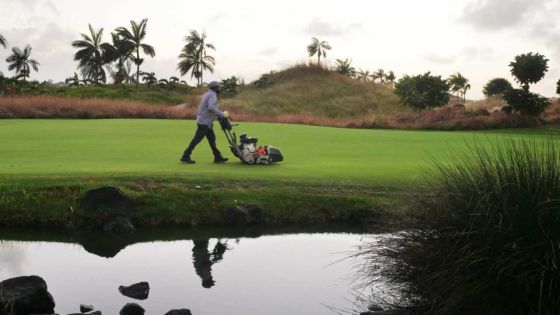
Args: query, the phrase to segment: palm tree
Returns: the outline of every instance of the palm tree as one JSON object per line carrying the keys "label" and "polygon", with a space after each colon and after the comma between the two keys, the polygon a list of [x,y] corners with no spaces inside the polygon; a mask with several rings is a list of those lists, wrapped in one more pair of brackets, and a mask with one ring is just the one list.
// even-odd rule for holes
{"label": "palm tree", "polygon": [[143,72],[142,75],[142,81],[143,81],[148,85],[146,86],[150,87],[153,85],[158,83],[158,81],[156,77],[154,72],[149,73],[145,72]]}
{"label": "palm tree", "polygon": [[364,70],[360,69],[360,70],[356,72],[356,76],[358,80],[367,81],[365,82],[369,81],[370,75],[369,71],[368,70]]}
{"label": "palm tree", "polygon": [[169,78],[169,82],[173,83],[177,83],[181,80],[177,77],[173,76]]}
{"label": "palm tree", "polygon": [[114,84],[121,84],[124,80],[124,73],[126,72],[125,65],[129,60],[133,59],[133,53],[135,49],[134,44],[130,41],[124,38],[117,33],[112,33],[112,45],[107,43],[102,45],[106,53],[106,61],[111,62],[116,61],[116,70],[112,73],[114,81]]}
{"label": "palm tree", "polygon": [[188,43],[183,47],[182,52],[179,56],[180,60],[178,67],[182,77],[190,71],[191,73],[191,78],[193,77],[197,78],[198,86],[201,86],[203,81],[203,71],[208,70],[213,73],[215,62],[215,58],[207,54],[207,49],[215,50],[215,46],[210,43],[206,43],[206,33],[199,34],[196,30],[191,30],[189,35],[184,40]]}
{"label": "palm tree", "polygon": [[77,86],[75,87],[82,85],[81,80],[79,78],[77,73],[74,73],[74,75],[70,77],[68,77],[65,81],[65,83],[70,84],[70,86]]}
{"label": "palm tree", "polygon": [[22,50],[16,47],[12,47],[12,54],[8,56],[6,60],[9,64],[8,70],[10,71],[15,69],[16,73],[16,78],[23,78],[24,82],[30,75],[31,69],[38,71],[39,62],[33,59],[30,59],[32,48],[28,45]]}
{"label": "palm tree", "polygon": [[0,46],[4,46],[2,47],[7,48],[7,41],[3,35],[1,33],[0,35]]}
{"label": "palm tree", "polygon": [[390,88],[394,87],[396,77],[393,71],[389,71],[388,74],[385,75],[386,83]]}
{"label": "palm tree", "polygon": [[351,66],[351,62],[348,58],[344,59],[346,60],[336,59],[336,71],[339,73],[349,77],[353,77],[355,74],[355,68]]}
{"label": "palm tree", "polygon": [[146,30],[148,19],[142,19],[139,24],[134,21],[130,21],[131,26],[131,30],[129,30],[124,27],[120,27],[116,29],[117,33],[121,36],[126,40],[131,42],[134,46],[134,48],[137,56],[132,59],[137,66],[136,79],[137,89],[138,87],[139,77],[141,73],[140,70],[140,65],[143,63],[144,59],[140,57],[140,49],[145,54],[151,57],[155,57],[155,50],[153,46],[142,43],[146,35]]}
{"label": "palm tree", "polygon": [[135,74],[133,74],[132,69],[132,63],[129,61],[128,60],[122,70],[123,78],[123,82],[126,84],[132,84],[136,82]]}
{"label": "palm tree", "polygon": [[332,48],[328,42],[324,41],[319,41],[317,38],[313,37],[312,40],[311,44],[307,45],[307,50],[309,54],[309,57],[313,57],[316,53],[318,60],[317,65],[320,65],[321,56],[326,57],[326,50],[330,50]]}
{"label": "palm tree", "polygon": [[84,79],[91,79],[94,83],[105,82],[107,78],[103,66],[108,63],[107,49],[111,45],[107,43],[102,43],[103,28],[101,28],[96,31],[90,24],[89,29],[90,35],[80,34],[82,38],[81,40],[77,40],[72,43],[72,47],[79,49],[74,56],[74,60],[79,62],[78,68],[80,69]]}
{"label": "palm tree", "polygon": [[460,99],[462,95],[463,101],[463,105],[466,101],[466,94],[467,90],[471,88],[471,86],[468,79],[458,72],[458,73],[454,74],[449,77],[447,81],[450,86],[451,91],[456,94]]}
{"label": "palm tree", "polygon": [[379,79],[381,84],[385,83],[385,72],[383,69],[379,69],[371,75],[374,81],[377,79]]}

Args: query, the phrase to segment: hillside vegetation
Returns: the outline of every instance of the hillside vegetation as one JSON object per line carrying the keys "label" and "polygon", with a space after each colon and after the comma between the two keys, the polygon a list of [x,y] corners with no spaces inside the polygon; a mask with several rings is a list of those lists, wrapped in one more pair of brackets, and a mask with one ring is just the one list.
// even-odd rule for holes
{"label": "hillside vegetation", "polygon": [[241,111],[255,114],[268,115],[307,113],[324,117],[337,118],[347,117],[352,118],[366,117],[404,111],[408,110],[400,105],[397,98],[389,87],[375,83],[356,80],[316,65],[297,65],[284,70],[263,75],[260,79],[247,86],[241,87],[238,95],[232,98],[224,99],[221,106],[235,111]]}

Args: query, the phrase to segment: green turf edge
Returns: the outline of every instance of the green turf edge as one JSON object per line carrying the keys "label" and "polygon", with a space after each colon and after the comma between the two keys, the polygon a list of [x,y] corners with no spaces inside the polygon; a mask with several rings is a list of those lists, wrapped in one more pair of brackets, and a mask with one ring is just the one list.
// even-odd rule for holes
{"label": "green turf edge", "polygon": [[236,205],[259,204],[264,208],[268,217],[266,225],[333,223],[352,222],[359,224],[366,222],[397,222],[402,219],[400,215],[407,204],[407,194],[396,185],[381,186],[371,183],[344,181],[300,181],[294,180],[274,181],[250,181],[220,180],[209,178],[137,177],[20,177],[14,178],[0,177],[0,227],[33,227],[69,229],[87,227],[98,228],[111,217],[115,216],[115,212],[109,209],[90,211],[82,208],[78,200],[89,189],[105,186],[116,186],[134,201],[135,206],[125,213],[136,226],[226,226],[225,209]]}

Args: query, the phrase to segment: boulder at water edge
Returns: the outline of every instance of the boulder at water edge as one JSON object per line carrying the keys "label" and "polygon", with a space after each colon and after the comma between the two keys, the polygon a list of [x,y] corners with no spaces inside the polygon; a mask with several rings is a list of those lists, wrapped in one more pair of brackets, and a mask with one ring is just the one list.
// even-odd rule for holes
{"label": "boulder at water edge", "polygon": [[24,276],[8,279],[0,282],[0,304],[9,306],[8,310],[13,307],[15,314],[21,315],[36,314],[50,314],[54,313],[55,302],[52,296],[48,291],[46,282],[41,277],[35,276]]}
{"label": "boulder at water edge", "polygon": [[227,223],[233,225],[256,224],[264,222],[264,210],[261,206],[257,205],[246,205],[244,206],[238,206],[227,208],[225,212],[226,220]]}
{"label": "boulder at water edge", "polygon": [[103,187],[92,189],[86,192],[79,202],[81,206],[89,210],[96,210],[100,208],[121,209],[125,209],[132,204],[131,200],[125,195],[117,188],[108,186],[109,187]]}
{"label": "boulder at water edge", "polygon": [[133,284],[129,286],[119,286],[118,291],[125,296],[136,299],[140,300],[144,300],[148,298],[149,293],[150,289],[149,284],[148,282],[138,282],[140,283]]}
{"label": "boulder at water edge", "polygon": [[171,310],[164,314],[167,315],[192,315],[191,311],[188,309],[174,309],[176,310]]}
{"label": "boulder at water edge", "polygon": [[107,223],[103,225],[103,230],[108,233],[113,234],[126,234],[135,232],[135,228],[129,218],[126,218],[121,217],[114,219]]}
{"label": "boulder at water edge", "polygon": [[119,315],[144,315],[145,311],[141,306],[135,303],[127,303],[120,311]]}

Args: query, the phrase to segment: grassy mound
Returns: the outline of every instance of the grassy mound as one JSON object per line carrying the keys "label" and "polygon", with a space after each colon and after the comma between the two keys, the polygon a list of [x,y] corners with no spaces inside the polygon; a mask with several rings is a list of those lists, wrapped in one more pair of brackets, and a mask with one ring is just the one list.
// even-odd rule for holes
{"label": "grassy mound", "polygon": [[264,75],[260,79],[241,89],[239,94],[234,98],[223,100],[221,106],[235,110],[240,110],[251,113],[266,115],[308,113],[324,117],[365,117],[408,110],[399,104],[391,89],[383,85],[351,79],[337,73],[315,65],[298,65],[285,70]]}

